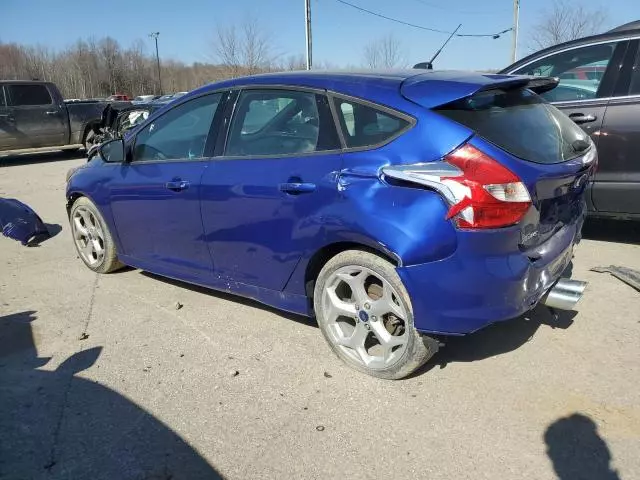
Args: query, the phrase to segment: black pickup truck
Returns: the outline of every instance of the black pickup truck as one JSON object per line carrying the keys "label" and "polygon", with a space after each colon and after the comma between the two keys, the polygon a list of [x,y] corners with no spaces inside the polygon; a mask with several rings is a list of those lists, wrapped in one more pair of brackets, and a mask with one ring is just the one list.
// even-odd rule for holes
{"label": "black pickup truck", "polygon": [[93,144],[100,125],[101,116],[106,104],[102,102],[84,103],[65,103],[57,87],[50,82],[32,81],[0,81],[0,154],[19,153],[23,150],[72,149],[89,149]]}

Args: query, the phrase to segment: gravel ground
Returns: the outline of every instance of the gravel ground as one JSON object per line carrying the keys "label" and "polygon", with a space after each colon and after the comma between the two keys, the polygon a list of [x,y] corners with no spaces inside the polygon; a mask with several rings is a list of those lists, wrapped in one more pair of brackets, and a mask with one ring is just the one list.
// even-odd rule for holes
{"label": "gravel ground", "polygon": [[554,320],[545,308],[466,337],[453,339],[426,367],[406,381],[379,381],[348,369],[333,356],[313,321],[272,310],[247,300],[182,284],[132,269],[101,277],[90,272],[75,255],[64,209],[64,174],[69,168],[85,161],[66,153],[0,159],[0,196],[19,198],[32,206],[46,221],[63,229],[39,248],[27,248],[0,236],[0,479],[180,479],[329,478],[522,479],[640,479],[640,293],[609,275],[590,272],[591,266],[617,264],[640,269],[640,223],[589,222],[574,261],[574,277],[591,282],[577,309]]}

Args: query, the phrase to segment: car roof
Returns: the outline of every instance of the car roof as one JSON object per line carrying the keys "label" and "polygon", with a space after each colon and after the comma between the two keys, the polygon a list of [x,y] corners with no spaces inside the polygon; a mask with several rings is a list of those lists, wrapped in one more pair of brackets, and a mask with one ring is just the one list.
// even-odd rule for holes
{"label": "car roof", "polygon": [[567,49],[567,48],[584,46],[595,43],[620,40],[630,37],[634,37],[640,35],[640,21],[634,21],[620,26],[604,33],[580,38],[555,45],[537,51],[523,58],[503,69],[498,73],[506,73],[526,64],[536,58]]}
{"label": "car roof", "polygon": [[[445,84],[449,85],[449,94],[453,96],[464,96],[463,92],[470,92],[488,84],[498,82],[510,77],[479,72],[457,71],[440,71],[417,69],[406,69],[402,70],[348,70],[326,71],[299,71],[271,73],[235,78],[204,86],[182,97],[185,101],[191,97],[206,92],[228,88],[228,89],[254,86],[280,86],[303,87],[332,91],[392,106],[407,101],[401,95],[402,85],[413,86],[419,83],[425,87],[425,94],[439,96],[438,88]],[[454,94],[451,90],[455,90],[459,95]]]}

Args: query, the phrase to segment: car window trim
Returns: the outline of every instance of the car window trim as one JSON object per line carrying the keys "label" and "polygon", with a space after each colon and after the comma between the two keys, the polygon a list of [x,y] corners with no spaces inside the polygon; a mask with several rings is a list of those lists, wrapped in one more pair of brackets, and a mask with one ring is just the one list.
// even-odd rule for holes
{"label": "car window trim", "polygon": [[6,99],[5,89],[5,85],[3,84],[1,85],[0,86],[0,107],[8,107],[8,103]]}
{"label": "car window trim", "polygon": [[135,133],[130,145],[130,150],[132,155],[135,150],[139,134],[152,122],[162,117],[172,111],[176,108],[190,101],[198,99],[205,96],[214,95],[219,93],[223,94],[214,114],[210,127],[202,157],[194,158],[182,158],[159,160],[139,160],[137,161],[132,157],[130,161],[125,163],[129,165],[137,164],[136,165],[152,163],[167,163],[175,161],[180,162],[189,161],[196,162],[209,160],[207,153],[207,147],[209,143],[209,136],[211,132],[211,127],[215,122],[216,117],[220,109],[221,104],[224,98],[224,92],[228,92],[228,89],[223,88],[218,90],[204,92],[201,94],[190,97],[182,101],[156,116],[151,115],[146,121],[141,124]]}
{"label": "car window trim", "polygon": [[631,36],[613,39],[604,40],[596,42],[590,43],[586,43],[565,48],[556,50],[539,57],[536,57],[526,63],[520,65],[505,73],[511,75],[514,71],[519,70],[531,64],[557,54],[562,53],[573,50],[590,46],[600,45],[610,43],[617,43],[636,39],[640,39],[640,34],[636,34]]}
{"label": "car window trim", "polygon": [[[232,121],[236,113],[239,100],[243,91],[248,90],[279,90],[292,91],[322,95],[327,98],[331,109],[331,101],[327,90],[311,87],[292,85],[249,84],[251,85],[241,85],[231,89],[231,93],[236,93],[235,97],[233,101],[233,105],[229,106],[224,119],[225,127],[224,141],[219,154],[212,158],[217,161],[236,160],[272,159],[315,156],[326,154],[335,154],[343,151],[342,143],[337,149],[287,154],[255,155],[225,155],[228,144]],[[217,152],[220,145],[216,145]],[[340,138],[338,129],[338,138]],[[334,122],[334,129],[336,127]]]}
{"label": "car window trim", "polygon": [[337,116],[338,113],[334,103],[334,99],[342,99],[352,103],[356,103],[379,111],[408,122],[406,126],[396,132],[391,136],[381,142],[373,144],[356,147],[348,147],[344,138],[344,132],[339,118],[333,119],[339,122],[335,125],[341,134],[344,142],[342,152],[352,152],[372,150],[380,148],[390,143],[414,127],[417,123],[417,119],[409,114],[400,111],[387,106],[357,97],[332,91],[328,91],[329,100],[333,105]]}
{"label": "car window trim", "polygon": [[[626,49],[632,40],[640,39],[640,34],[634,34],[634,35],[611,39],[603,40],[591,43],[585,43],[553,51],[539,57],[536,57],[525,63],[517,66],[505,73],[510,75],[515,74],[514,72],[546,58],[573,50],[587,47],[612,43],[616,43],[627,42]],[[609,100],[613,98],[623,98],[619,96],[606,95],[592,99],[581,99],[553,102],[548,102],[554,105],[560,105],[577,103],[581,104],[584,103],[588,104],[600,101]],[[615,54],[616,50],[619,47],[614,48],[613,54]],[[607,69],[608,71],[611,64],[607,64]],[[600,84],[597,90],[600,91]],[[615,80],[617,81],[617,76]]]}

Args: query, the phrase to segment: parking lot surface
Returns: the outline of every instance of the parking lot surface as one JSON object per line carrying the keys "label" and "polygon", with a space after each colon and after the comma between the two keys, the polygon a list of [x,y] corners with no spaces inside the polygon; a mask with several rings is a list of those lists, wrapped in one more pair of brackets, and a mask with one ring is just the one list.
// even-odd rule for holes
{"label": "parking lot surface", "polygon": [[555,318],[542,306],[526,316],[495,325],[468,337],[451,339],[432,361],[409,379],[393,382],[374,379],[348,369],[332,354],[312,320],[280,313],[248,300],[183,284],[132,269],[105,276],[94,275],[76,256],[65,215],[64,182],[66,170],[85,161],[78,156],[57,153],[0,160],[0,196],[18,198],[33,207],[58,234],[35,249],[0,236],[0,478],[137,479],[259,478],[440,479],[640,479],[640,293],[610,275],[588,271],[591,267],[614,264],[640,269],[640,225],[616,222],[589,222],[574,260],[573,277],[590,283],[576,310]]}

